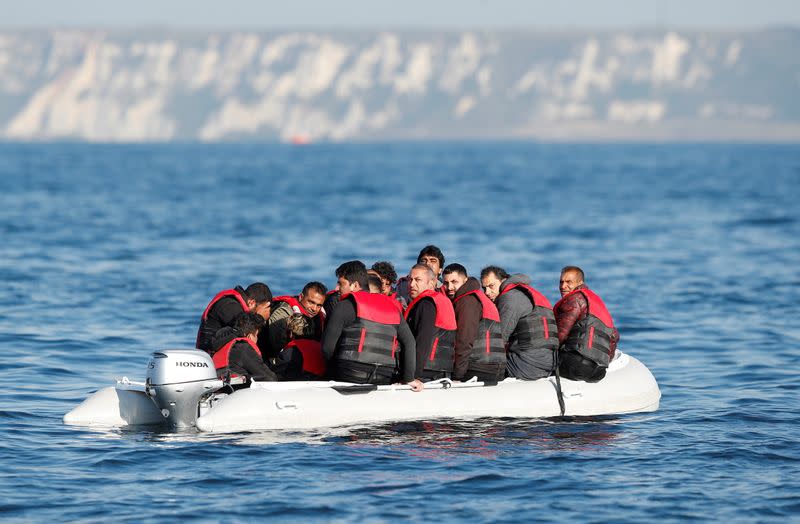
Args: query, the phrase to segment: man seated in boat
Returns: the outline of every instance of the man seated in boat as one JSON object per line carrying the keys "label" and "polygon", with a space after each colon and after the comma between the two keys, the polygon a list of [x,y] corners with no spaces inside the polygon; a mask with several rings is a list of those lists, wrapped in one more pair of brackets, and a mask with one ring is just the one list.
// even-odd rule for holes
{"label": "man seated in boat", "polygon": [[436,276],[429,266],[422,264],[416,264],[411,269],[408,275],[410,302],[405,312],[405,318],[415,338],[416,348],[416,376],[426,381],[444,378],[450,378],[453,368],[454,359],[453,348],[456,330],[456,319],[452,304],[446,295],[435,290]]}
{"label": "man seated in boat", "polygon": [[[268,329],[261,333],[259,343],[262,352],[266,351],[265,358],[274,358],[289,343],[292,338],[303,338],[321,340],[326,312],[323,307],[327,289],[324,284],[317,282],[309,282],[303,288],[299,295],[289,296],[289,295],[273,297],[270,317],[268,321]],[[289,321],[293,316],[297,317],[294,333],[289,328]]]}
{"label": "man seated in boat", "polygon": [[322,378],[325,374],[325,364],[321,351],[321,342],[326,313],[323,307],[327,289],[321,282],[308,282],[298,296],[274,296],[267,330],[263,330],[259,336],[259,346],[266,361],[286,380],[310,380]]}
{"label": "man seated in boat", "polygon": [[213,360],[216,369],[219,376],[244,377],[248,382],[252,380],[261,381],[277,381],[278,377],[264,362],[257,343],[259,331],[263,328],[265,322],[262,316],[256,313],[244,312],[237,316],[232,327],[222,327],[215,335],[213,342],[214,351]]}
{"label": "man seated in boat", "polygon": [[507,356],[506,374],[511,377],[527,380],[534,380],[548,376],[554,371],[555,355],[559,344],[552,307],[548,299],[530,285],[531,281],[527,275],[519,274],[509,275],[503,268],[496,266],[488,266],[481,271],[481,283],[488,298],[494,301],[500,315],[501,333],[506,342]]}
{"label": "man seated in boat", "polygon": [[566,266],[561,270],[559,287],[562,298],[554,307],[555,318],[558,326],[560,373],[562,377],[589,382],[597,382],[604,377],[608,366],[615,353],[620,334],[615,327],[611,316],[601,298],[586,286],[582,269],[576,266]]}
{"label": "man seated in boat", "polygon": [[269,319],[272,294],[267,284],[258,282],[250,285],[245,290],[240,286],[219,292],[209,303],[201,316],[201,321],[197,336],[196,347],[213,355],[212,339],[218,330],[224,327],[232,327],[234,322],[238,315],[244,312],[258,313],[264,320]]}
{"label": "man seated in boat", "polygon": [[365,384],[390,384],[398,380],[409,384],[415,392],[423,388],[421,381],[415,379],[416,350],[413,336],[405,320],[392,299],[382,294],[372,294],[368,293],[368,277],[365,265],[358,260],[343,263],[336,271],[341,298],[334,311],[327,318],[322,347],[329,369],[329,375],[336,380]]}
{"label": "man seated in boat", "polygon": [[444,286],[448,297],[453,303],[457,327],[454,344],[454,362],[452,378],[461,381],[476,377],[479,381],[493,383],[504,379],[506,370],[506,358],[505,343],[501,335],[500,317],[496,306],[482,291],[480,283],[476,278],[468,276],[466,268],[462,264],[453,263],[445,267],[443,273]]}
{"label": "man seated in boat", "polygon": [[[435,289],[443,291],[441,288],[440,276],[445,263],[445,258],[440,248],[434,245],[427,245],[419,252],[416,263],[426,265],[432,270],[435,276]],[[406,306],[411,300],[409,293],[409,285],[408,276],[398,279],[396,288],[397,298]]]}

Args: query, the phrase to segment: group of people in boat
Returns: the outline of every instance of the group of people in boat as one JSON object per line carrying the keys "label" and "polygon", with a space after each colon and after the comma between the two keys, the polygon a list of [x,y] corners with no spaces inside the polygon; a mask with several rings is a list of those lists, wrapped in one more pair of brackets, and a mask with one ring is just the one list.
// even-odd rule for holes
{"label": "group of people in boat", "polygon": [[498,266],[485,266],[477,279],[458,263],[445,264],[445,258],[438,246],[425,246],[407,275],[399,279],[391,262],[380,261],[368,268],[360,260],[348,261],[336,268],[337,285],[330,291],[320,282],[308,282],[297,295],[273,296],[269,286],[260,282],[225,290],[215,295],[201,316],[196,347],[210,354],[220,376],[238,376],[258,381],[331,379],[346,382],[368,384],[407,383],[416,391],[424,389],[424,382],[445,378],[460,381],[473,379],[490,383],[509,377],[532,381],[558,372],[564,378],[593,382],[601,380],[615,354],[619,334],[602,299],[585,285],[583,270],[573,265],[561,269],[559,287],[561,298],[554,306],[531,285],[531,279],[525,274],[510,274]]}

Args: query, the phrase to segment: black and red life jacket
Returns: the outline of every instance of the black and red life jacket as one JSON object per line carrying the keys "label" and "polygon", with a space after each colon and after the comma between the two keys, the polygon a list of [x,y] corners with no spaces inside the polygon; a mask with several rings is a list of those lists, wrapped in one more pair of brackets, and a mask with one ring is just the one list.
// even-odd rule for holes
{"label": "black and red life jacket", "polygon": [[[217,351],[213,355],[212,359],[216,368],[218,376],[223,376],[227,371],[229,367],[229,360],[232,347],[238,342],[247,342],[254,351],[261,357],[261,353],[256,343],[246,337],[237,337],[227,343]],[[236,376],[234,373],[230,376]]]}
{"label": "black and red life jacket", "polygon": [[556,305],[556,310],[566,298],[576,293],[582,293],[588,302],[588,311],[585,317],[580,319],[574,324],[561,348],[562,351],[569,351],[576,352],[603,367],[607,367],[612,357],[611,341],[614,336],[614,325],[613,320],[604,303],[600,297],[588,288],[584,287],[572,291],[563,297]]}
{"label": "black and red life jacket", "polygon": [[249,308],[245,300],[239,292],[234,289],[230,289],[219,292],[209,303],[203,313],[201,317],[202,320],[206,320],[209,312],[213,306],[218,301],[222,298],[227,296],[231,296],[237,300],[242,307],[243,312],[249,311]]}
{"label": "black and red life jacket", "polygon": [[427,355],[423,370],[452,372],[454,363],[454,345],[457,326],[453,306],[445,294],[435,290],[426,290],[421,293],[410,303],[405,312],[406,321],[420,301],[430,299],[434,303],[436,312],[434,324],[435,328],[434,338],[429,348],[417,348],[417,355]]}
{"label": "black and red life jacket", "polygon": [[208,316],[211,310],[218,301],[226,297],[232,297],[242,306],[242,312],[248,312],[249,308],[245,299],[239,290],[233,289],[229,289],[217,293],[208,304],[201,317],[201,321],[196,340],[196,347],[213,354],[213,350],[209,347],[201,347],[204,341],[206,346],[210,346],[211,339],[217,329],[224,326],[215,326],[207,327]]}
{"label": "black and red life jacket", "polygon": [[507,285],[498,296],[498,300],[503,295],[513,289],[517,289],[525,294],[532,303],[533,308],[531,313],[519,319],[517,325],[507,341],[507,349],[511,352],[521,352],[530,350],[549,349],[555,352],[559,347],[557,332],[557,326],[551,304],[545,296],[529,285],[518,283]]}
{"label": "black and red life jacket", "polygon": [[505,366],[506,358],[505,344],[503,340],[499,313],[495,305],[485,294],[482,290],[477,289],[465,293],[454,300],[454,304],[465,297],[473,296],[481,303],[481,316],[476,337],[472,345],[472,351],[470,357],[470,363],[481,365],[501,363]]}
{"label": "black and red life jacket", "polygon": [[340,301],[349,300],[353,303],[356,314],[356,318],[354,322],[344,328],[338,342],[335,356],[336,360],[351,361],[373,365],[396,367],[398,346],[397,334],[402,317],[392,299],[385,295],[371,293],[364,291],[357,291],[340,296]]}

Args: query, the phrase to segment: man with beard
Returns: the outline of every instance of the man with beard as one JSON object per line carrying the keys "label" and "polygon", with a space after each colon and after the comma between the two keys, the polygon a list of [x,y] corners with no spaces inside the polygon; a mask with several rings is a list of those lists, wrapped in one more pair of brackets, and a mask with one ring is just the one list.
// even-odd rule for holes
{"label": "man with beard", "polygon": [[466,268],[460,264],[451,264],[444,268],[443,275],[444,286],[447,295],[453,302],[457,327],[454,346],[454,365],[452,377],[455,380],[467,380],[475,376],[480,381],[493,383],[504,379],[506,368],[506,355],[504,341],[501,334],[500,317],[495,305],[483,292],[479,281],[473,277],[468,277]]}
{"label": "man with beard", "polygon": [[619,338],[619,332],[615,327],[611,316],[601,298],[586,286],[582,269],[576,266],[565,266],[561,272],[559,288],[562,298],[554,307],[555,318],[558,325],[558,336],[560,344],[560,373],[565,378],[590,382],[597,382],[605,376],[607,367],[614,355]]}

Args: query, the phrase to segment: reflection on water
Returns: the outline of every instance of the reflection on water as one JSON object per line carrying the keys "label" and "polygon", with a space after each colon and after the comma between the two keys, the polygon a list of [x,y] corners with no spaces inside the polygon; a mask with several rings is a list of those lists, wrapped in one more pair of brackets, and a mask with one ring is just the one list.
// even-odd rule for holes
{"label": "reflection on water", "polygon": [[454,453],[473,454],[492,456],[498,452],[498,446],[521,444],[545,452],[549,451],[582,450],[610,445],[623,434],[626,422],[642,415],[627,417],[567,417],[553,420],[486,418],[471,420],[406,421],[364,426],[343,426],[310,430],[270,430],[224,434],[201,433],[194,428],[172,430],[166,426],[127,426],[119,428],[87,427],[73,427],[77,437],[85,439],[111,439],[157,443],[206,443],[223,442],[235,445],[275,445],[293,443],[317,445],[342,445],[352,448],[368,449],[374,447],[396,446],[409,448],[412,453],[433,458],[439,453],[444,456]]}
{"label": "reflection on water", "polygon": [[581,450],[609,445],[623,432],[624,428],[619,417],[590,417],[584,418],[567,418],[555,420],[529,419],[503,419],[483,418],[470,421],[457,420],[439,421],[399,422],[351,429],[346,435],[326,438],[326,441],[367,447],[391,445],[408,446],[414,453],[433,458],[439,454],[447,456],[453,453],[476,454],[488,457],[495,456],[503,446],[523,445],[543,452],[552,451]]}

